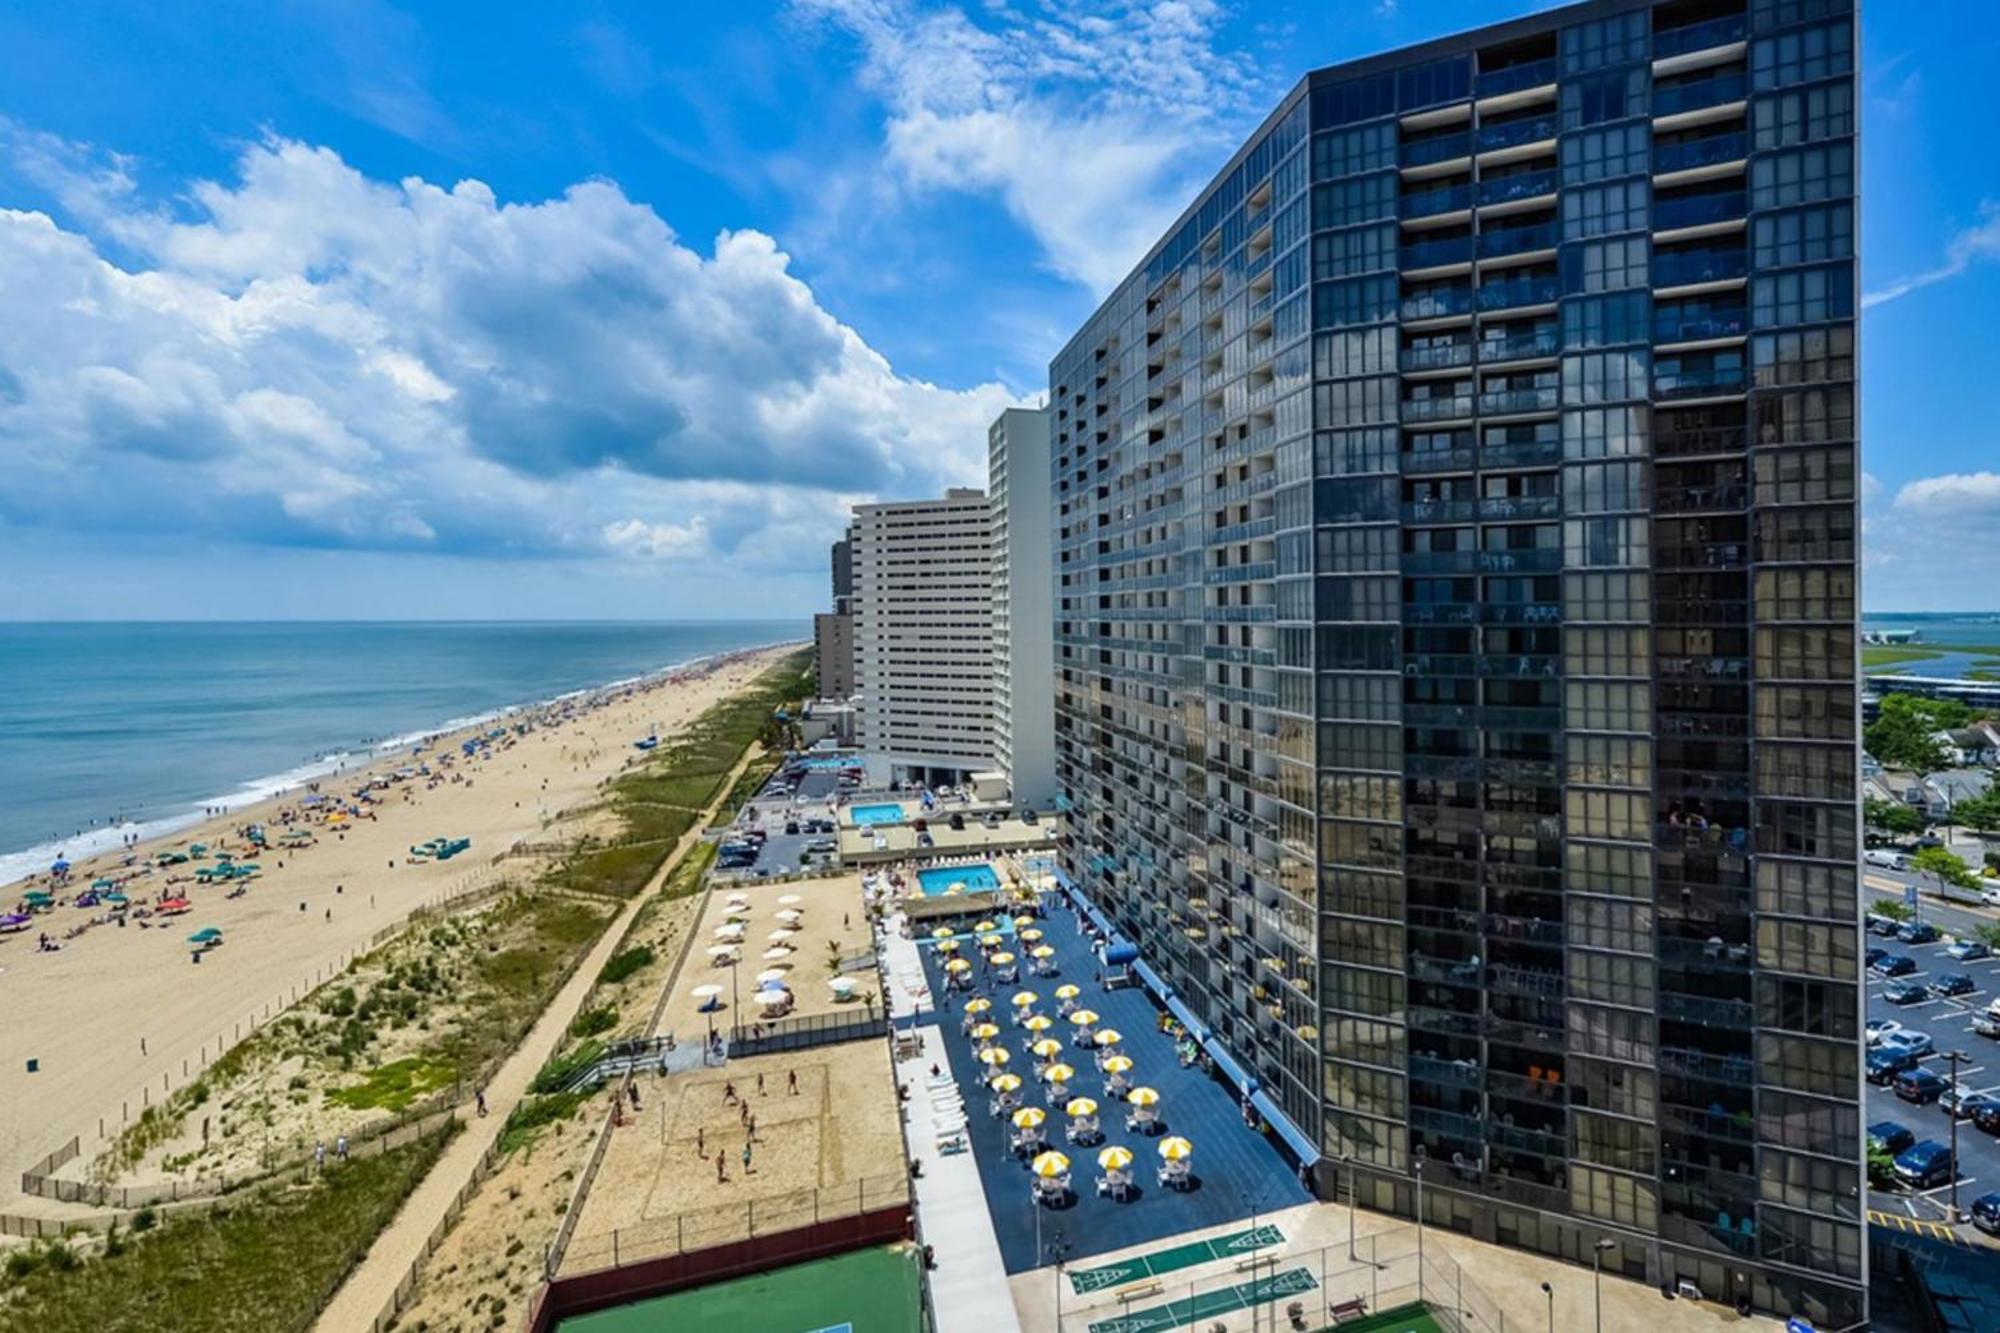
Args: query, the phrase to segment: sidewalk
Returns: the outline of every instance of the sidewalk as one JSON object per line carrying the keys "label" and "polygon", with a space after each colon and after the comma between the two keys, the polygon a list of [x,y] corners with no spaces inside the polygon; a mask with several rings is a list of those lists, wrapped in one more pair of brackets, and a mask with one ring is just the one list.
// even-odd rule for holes
{"label": "sidewalk", "polygon": [[507,1058],[485,1088],[490,1114],[484,1118],[466,1118],[466,1128],[450,1144],[313,1324],[318,1333],[345,1333],[374,1328],[399,1286],[417,1264],[460,1193],[473,1178],[483,1157],[496,1142],[511,1110],[521,1101],[538,1070],[556,1053],[606,963],[619,950],[633,917],[658,893],[673,870],[695,843],[755,753],[754,745],[738,761],[716,797],[667,858],[646,888],[627,902],[515,1051]]}

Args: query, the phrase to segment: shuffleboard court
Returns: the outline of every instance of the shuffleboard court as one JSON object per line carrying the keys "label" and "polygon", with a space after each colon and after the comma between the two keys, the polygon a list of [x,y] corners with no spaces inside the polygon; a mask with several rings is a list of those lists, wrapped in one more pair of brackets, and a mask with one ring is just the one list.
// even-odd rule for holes
{"label": "shuffleboard court", "polygon": [[1089,1294],[1220,1259],[1236,1258],[1284,1242],[1283,1232],[1273,1224],[1261,1226],[1190,1243],[1092,1268],[1071,1270],[1068,1275],[1074,1291],[1080,1294]]}
{"label": "shuffleboard court", "polygon": [[1319,1285],[1308,1269],[1296,1268],[1257,1281],[1222,1287],[1163,1305],[1090,1323],[1090,1333],[1160,1333],[1263,1304],[1312,1291]]}
{"label": "shuffleboard court", "polygon": [[561,1320],[557,1333],[649,1333],[662,1329],[754,1329],[762,1333],[905,1333],[919,1322],[919,1278],[914,1257],[904,1249],[881,1247],[783,1268]]}

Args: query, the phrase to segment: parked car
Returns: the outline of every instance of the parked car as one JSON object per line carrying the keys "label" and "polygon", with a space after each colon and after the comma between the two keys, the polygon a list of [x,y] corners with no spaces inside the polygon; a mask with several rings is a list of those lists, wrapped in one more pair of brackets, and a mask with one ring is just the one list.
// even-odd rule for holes
{"label": "parked car", "polygon": [[1869,1018],[1865,1024],[1866,1043],[1871,1049],[1882,1043],[1884,1039],[1894,1034],[1905,1030],[1900,1022],[1886,1018]]}
{"label": "parked car", "polygon": [[1893,981],[1886,985],[1881,992],[1881,999],[1890,1004],[1900,1006],[1923,1002],[1931,996],[1930,988],[1923,983],[1912,981]]}
{"label": "parked car", "polygon": [[1960,938],[1956,939],[1943,950],[1944,955],[1958,962],[1977,961],[1991,957],[1991,952],[1986,945],[1976,940]]}
{"label": "parked car", "polygon": [[1876,1049],[1884,1052],[1909,1054],[1920,1058],[1932,1053],[1935,1048],[1932,1037],[1928,1033],[1913,1029],[1904,1028],[1883,1038],[1877,1045]]}
{"label": "parked car", "polygon": [[1902,922],[1892,917],[1872,915],[1867,916],[1867,929],[1873,933],[1886,937],[1894,937],[1901,927]]}
{"label": "parked car", "polygon": [[1981,1196],[1974,1200],[1970,1208],[1970,1215],[1973,1225],[1980,1231],[1990,1235],[2000,1235],[2000,1192],[1993,1192]]}
{"label": "parked car", "polygon": [[1864,952],[1864,967],[1871,970],[1890,955],[1887,949],[1877,946],[1871,946]]}
{"label": "parked car", "polygon": [[2000,1105],[1992,1106],[1982,1105],[1974,1109],[1972,1120],[1976,1127],[1988,1133],[2000,1135]]}
{"label": "parked car", "polygon": [[1886,848],[1876,848],[1865,851],[1864,858],[1867,864],[1900,872],[1907,871],[1909,864],[1908,857],[1899,851]]}
{"label": "parked car", "polygon": [[1936,927],[1929,922],[1919,921],[1911,921],[1901,925],[1896,933],[1896,938],[1903,943],[1920,944],[1932,942],[1939,938],[1940,934]]}
{"label": "parked car", "polygon": [[1895,1077],[1903,1072],[1918,1067],[1918,1056],[1905,1051],[1888,1051],[1879,1049],[1868,1054],[1865,1067],[1866,1081],[1879,1085],[1888,1085]]}
{"label": "parked car", "polygon": [[1939,996],[1953,996],[1970,993],[1977,988],[1973,978],[1969,974],[1959,973],[1948,973],[1939,976],[1932,984],[1932,988]]}
{"label": "parked car", "polygon": [[797,820],[791,820],[786,822],[784,827],[784,831],[787,836],[795,836],[799,834],[801,826]]}
{"label": "parked car", "polygon": [[2000,1040],[2000,1017],[1987,1012],[1982,1012],[1975,1016],[1971,1025],[1972,1031],[1977,1035]]}
{"label": "parked car", "polygon": [[1875,966],[1877,971],[1887,977],[1896,977],[1917,971],[1916,961],[1907,955],[1890,954],[1879,961]]}
{"label": "parked car", "polygon": [[1983,905],[1991,907],[2000,907],[2000,889],[1986,889],[1981,892],[1981,901]]}
{"label": "parked car", "polygon": [[1944,1144],[1934,1140],[1923,1140],[1895,1157],[1894,1169],[1898,1179],[1912,1188],[1922,1189],[1949,1182],[1955,1174],[1955,1165],[1950,1149]]}
{"label": "parked car", "polygon": [[1949,1086],[1946,1079],[1929,1069],[1918,1067],[1899,1072],[1894,1078],[1892,1087],[1897,1099],[1919,1105],[1925,1105],[1938,1100]]}
{"label": "parked car", "polygon": [[1949,1115],[1962,1120],[1973,1119],[1982,1108],[2000,1108],[2000,1098],[1988,1093],[1974,1091],[1962,1086],[1955,1091],[1948,1087],[1938,1100],[1939,1107]]}
{"label": "parked car", "polygon": [[1867,1132],[1868,1147],[1872,1150],[1886,1152],[1893,1156],[1914,1145],[1916,1140],[1913,1131],[1895,1121],[1884,1120],[1869,1126]]}

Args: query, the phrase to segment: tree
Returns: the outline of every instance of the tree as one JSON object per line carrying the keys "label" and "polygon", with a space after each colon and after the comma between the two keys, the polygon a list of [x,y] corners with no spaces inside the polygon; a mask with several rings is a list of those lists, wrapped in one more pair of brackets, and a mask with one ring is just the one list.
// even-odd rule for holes
{"label": "tree", "polygon": [[1911,868],[1914,873],[1935,878],[1941,895],[1946,885],[1975,890],[1979,883],[1967,864],[1962,858],[1942,847],[1929,847],[1919,850],[1911,859]]}
{"label": "tree", "polygon": [[1880,1149],[1869,1143],[1867,1150],[1866,1168],[1870,1184],[1878,1188],[1890,1188],[1896,1183],[1893,1157],[1886,1150]]}
{"label": "tree", "polygon": [[1897,899],[1877,899],[1869,910],[1874,914],[1897,922],[1908,921],[1915,916],[1914,910],[1906,903]]}
{"label": "tree", "polygon": [[1937,732],[1965,726],[1972,716],[1969,708],[1955,701],[1923,698],[1905,694],[1890,694],[1882,699],[1877,720],[1864,731],[1864,745],[1868,753],[1886,766],[1907,769],[1921,775],[1948,767],[1948,757],[1935,736]]}
{"label": "tree", "polygon": [[1867,826],[1879,832],[1893,836],[1912,836],[1923,830],[1923,817],[1913,808],[1899,801],[1868,798],[1864,802],[1864,820]]}
{"label": "tree", "polygon": [[2000,830],[2000,792],[1990,789],[1978,795],[1961,799],[1952,808],[1952,818],[1957,822],[1982,834],[1989,834]]}

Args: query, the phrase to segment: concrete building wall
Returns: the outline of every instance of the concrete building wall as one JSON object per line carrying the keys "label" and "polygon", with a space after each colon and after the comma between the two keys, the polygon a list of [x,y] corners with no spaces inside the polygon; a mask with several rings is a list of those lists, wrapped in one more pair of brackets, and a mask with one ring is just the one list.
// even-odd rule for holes
{"label": "concrete building wall", "polygon": [[1048,410],[1008,409],[989,429],[989,501],[992,513],[993,585],[994,759],[1006,774],[1016,802],[1046,809],[1056,794],[1054,735],[1051,496]]}
{"label": "concrete building wall", "polygon": [[854,695],[857,687],[853,619],[849,613],[818,613],[814,618],[814,637],[820,699],[845,700]]}

